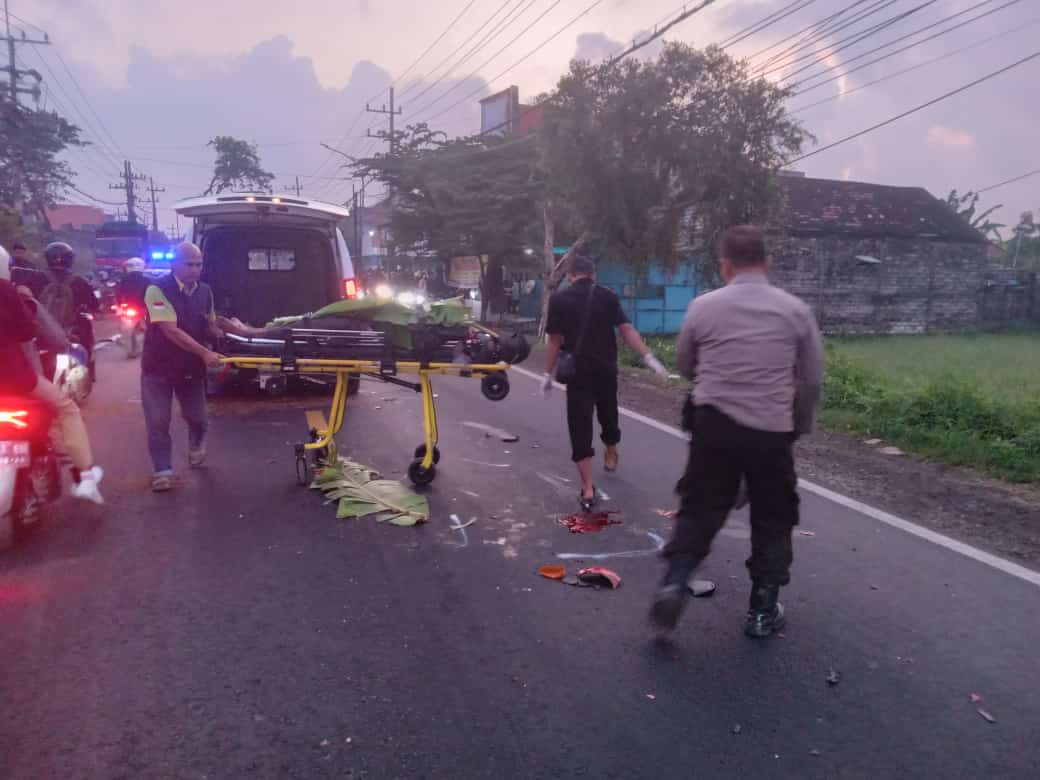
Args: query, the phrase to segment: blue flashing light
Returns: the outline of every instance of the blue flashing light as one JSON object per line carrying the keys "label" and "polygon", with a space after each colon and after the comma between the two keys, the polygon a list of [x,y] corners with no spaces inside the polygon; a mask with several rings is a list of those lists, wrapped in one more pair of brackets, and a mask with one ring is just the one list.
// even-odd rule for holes
{"label": "blue flashing light", "polygon": [[172,252],[166,252],[164,256],[164,258],[168,260],[172,260],[174,257],[174,253]]}
{"label": "blue flashing light", "polygon": [[170,255],[164,255],[164,253],[160,251],[153,251],[151,254],[151,258],[154,260],[163,259],[164,257],[169,257]]}

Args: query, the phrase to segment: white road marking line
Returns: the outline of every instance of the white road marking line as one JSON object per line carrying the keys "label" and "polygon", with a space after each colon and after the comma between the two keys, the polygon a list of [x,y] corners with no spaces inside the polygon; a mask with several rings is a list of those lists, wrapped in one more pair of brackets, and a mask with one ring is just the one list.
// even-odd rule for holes
{"label": "white road marking line", "polygon": [[[799,486],[806,491],[875,520],[962,555],[999,571],[1034,585],[1040,587],[1040,573],[922,526],[803,479],[799,479]],[[688,440],[687,434],[680,429],[624,408],[620,408],[620,414],[684,441]],[[513,366],[511,370],[540,382],[541,376],[519,367]],[[563,390],[564,386],[554,383],[554,387]]]}
{"label": "white road marking line", "polygon": [[460,460],[477,465],[482,466],[494,468],[510,468],[510,464],[496,464],[483,462],[470,459],[466,458],[460,458]]}
{"label": "white road marking line", "polygon": [[652,531],[648,531],[647,535],[653,542],[655,546],[650,549],[601,553],[556,553],[555,557],[564,560],[605,560],[615,558],[628,558],[649,557],[658,554],[665,544],[665,540],[659,535]]}

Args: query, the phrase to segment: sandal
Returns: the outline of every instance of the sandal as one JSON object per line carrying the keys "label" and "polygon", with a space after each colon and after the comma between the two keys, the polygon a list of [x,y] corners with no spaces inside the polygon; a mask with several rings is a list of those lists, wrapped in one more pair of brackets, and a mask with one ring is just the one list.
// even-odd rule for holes
{"label": "sandal", "polygon": [[168,475],[157,475],[153,477],[151,484],[151,490],[154,492],[166,492],[172,489],[172,478]]}
{"label": "sandal", "polygon": [[583,494],[579,493],[579,501],[582,511],[589,514],[595,507],[598,502],[599,496],[598,491],[594,485],[593,487],[593,496],[590,498],[585,498]]}

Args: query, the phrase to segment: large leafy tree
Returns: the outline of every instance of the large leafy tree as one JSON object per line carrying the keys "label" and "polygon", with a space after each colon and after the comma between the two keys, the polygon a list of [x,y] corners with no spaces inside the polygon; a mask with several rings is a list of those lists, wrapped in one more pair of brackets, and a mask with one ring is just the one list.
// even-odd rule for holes
{"label": "large leafy tree", "polygon": [[436,254],[446,258],[458,255],[488,256],[484,271],[483,317],[487,317],[489,303],[501,297],[501,275],[503,266],[513,266],[524,261],[524,246],[529,243],[538,224],[537,206],[542,186],[537,170],[534,138],[506,140],[492,135],[451,139],[423,124],[409,127],[395,138],[394,152],[355,161],[356,173],[382,182],[390,193],[392,204],[390,230],[397,248]]}
{"label": "large leafy tree", "polygon": [[217,136],[207,144],[215,150],[216,156],[213,176],[205,195],[230,191],[250,191],[269,192],[275,175],[262,168],[258,150],[255,144],[229,136]]}
{"label": "large leafy tree", "polygon": [[[547,178],[545,222],[548,234],[557,226],[639,271],[655,260],[675,265],[686,233],[693,233],[702,244],[709,246],[723,229],[738,222],[767,220],[778,198],[774,173],[801,150],[809,136],[784,110],[788,92],[762,79],[751,79],[746,66],[713,46],[702,52],[680,43],[667,43],[656,60],[628,60],[609,68],[575,60],[554,91],[545,97],[545,122],[540,132],[541,162]],[[550,240],[545,241],[549,293],[560,282],[567,263],[553,259]],[[705,275],[714,275],[713,265],[705,264]]]}
{"label": "large leafy tree", "polygon": [[1004,204],[999,204],[981,211],[979,207],[980,194],[970,190],[962,194],[953,188],[945,200],[946,205],[974,228],[990,239],[1001,240],[1000,230],[1007,226],[1002,223],[997,223],[990,218],[993,213],[1002,208]]}
{"label": "large leafy tree", "polygon": [[32,215],[45,222],[45,210],[54,203],[60,193],[74,183],[74,170],[58,157],[68,148],[86,145],[80,138],[80,130],[55,113],[28,109],[5,101],[0,103],[0,206],[11,215]]}

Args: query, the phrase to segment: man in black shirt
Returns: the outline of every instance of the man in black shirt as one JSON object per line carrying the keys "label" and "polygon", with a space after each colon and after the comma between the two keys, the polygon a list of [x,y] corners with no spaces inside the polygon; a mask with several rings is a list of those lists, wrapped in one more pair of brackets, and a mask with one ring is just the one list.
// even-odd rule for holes
{"label": "man in black shirt", "polygon": [[597,414],[601,429],[601,438],[606,448],[604,464],[606,471],[615,471],[618,464],[618,446],[621,437],[617,396],[617,330],[625,344],[639,354],[646,365],[662,376],[667,376],[666,370],[653,355],[624,313],[618,298],[611,290],[595,284],[595,264],[589,257],[578,255],[573,257],[568,288],[553,295],[550,301],[546,331],[549,336],[543,392],[547,394],[551,388],[561,351],[573,356],[575,375],[567,382],[567,418],[572,447],[572,459],[577,464],[582,484],[580,503],[585,512],[591,510],[596,500],[596,490],[591,479],[591,462],[595,452],[592,446],[593,432],[593,411]]}

